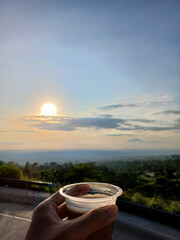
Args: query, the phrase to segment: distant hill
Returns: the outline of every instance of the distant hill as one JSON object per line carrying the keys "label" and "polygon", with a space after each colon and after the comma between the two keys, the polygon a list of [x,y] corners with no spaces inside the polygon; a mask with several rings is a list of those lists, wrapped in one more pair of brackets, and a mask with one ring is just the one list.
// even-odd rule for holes
{"label": "distant hill", "polygon": [[68,162],[80,162],[95,161],[118,160],[116,159],[123,160],[145,160],[149,159],[153,156],[159,159],[163,158],[165,156],[175,154],[180,154],[180,150],[131,150],[126,150],[65,150],[53,151],[55,150],[47,151],[40,151],[13,150],[9,151],[1,150],[0,153],[0,160],[6,162],[13,161],[20,164],[24,165],[27,161],[32,162],[40,162],[38,163],[53,162],[61,163]]}

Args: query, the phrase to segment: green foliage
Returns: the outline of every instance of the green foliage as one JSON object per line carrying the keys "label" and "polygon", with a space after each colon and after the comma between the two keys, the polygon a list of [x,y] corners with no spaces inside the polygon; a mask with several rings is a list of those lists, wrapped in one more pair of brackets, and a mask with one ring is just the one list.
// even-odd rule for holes
{"label": "green foliage", "polygon": [[151,183],[144,183],[146,184],[142,184],[136,187],[135,190],[135,191],[143,193],[145,196],[149,196],[149,197],[154,195],[155,193],[155,185]]}
{"label": "green foliage", "polygon": [[140,204],[150,207],[159,209],[174,213],[179,214],[180,214],[180,201],[171,200],[165,199],[159,196],[153,197],[152,198],[145,196],[142,194],[138,192],[132,193],[124,192],[122,199],[129,201],[131,201]]}
{"label": "green foliage", "polygon": [[127,171],[121,171],[116,174],[117,179],[116,180],[118,185],[122,187],[120,188],[126,189],[132,188],[130,189],[132,189],[136,187],[138,179],[138,175],[134,172],[130,171],[125,170]]}
{"label": "green foliage", "polygon": [[5,164],[0,166],[0,177],[5,178],[23,179],[23,172],[21,168],[11,163],[9,164]]}
{"label": "green foliage", "polygon": [[118,161],[109,161],[97,164],[93,162],[73,164],[71,163],[66,163],[61,165],[55,162],[47,163],[41,165],[37,163],[31,163],[27,162],[25,166],[21,167],[13,163],[6,164],[0,161],[0,177],[6,177],[22,179],[24,174],[24,179],[35,180],[39,180],[51,182],[55,182],[57,186],[56,189],[57,191],[61,186],[77,182],[94,181],[105,182],[120,186],[123,190],[123,194],[120,198],[155,208],[163,209],[170,212],[180,213],[180,155],[172,155],[163,160],[151,159],[152,160]]}
{"label": "green foliage", "polygon": [[4,165],[5,163],[4,162],[0,160],[0,166]]}
{"label": "green foliage", "polygon": [[95,167],[93,163],[77,164],[74,165],[70,163],[69,164],[65,164],[60,167],[59,170],[50,169],[41,171],[41,179],[43,180],[57,182],[63,184],[63,185],[76,182],[91,181],[100,181],[102,178],[102,171],[101,171]]}
{"label": "green foliage", "polygon": [[180,214],[180,201],[171,201],[167,202],[167,203],[166,207],[165,205],[163,209],[170,212],[178,214]]}
{"label": "green foliage", "polygon": [[131,199],[133,203],[134,202],[138,203],[142,205],[147,205],[147,198],[142,195],[141,193],[136,192],[132,195]]}
{"label": "green foliage", "polygon": [[23,170],[24,175],[24,179],[35,180],[41,179],[40,178],[40,167],[38,163],[36,162],[32,164],[31,164],[28,162],[27,162],[24,167]]}

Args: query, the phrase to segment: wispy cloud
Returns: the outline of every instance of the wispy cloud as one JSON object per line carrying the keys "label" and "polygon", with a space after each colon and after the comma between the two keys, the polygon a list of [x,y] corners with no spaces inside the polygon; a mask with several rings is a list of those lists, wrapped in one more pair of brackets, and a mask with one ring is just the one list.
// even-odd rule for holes
{"label": "wispy cloud", "polygon": [[154,119],[142,119],[138,118],[140,119],[129,119],[129,121],[136,122],[142,122],[147,123],[151,123],[157,121]]}
{"label": "wispy cloud", "polygon": [[99,117],[108,118],[112,118],[114,116],[110,114],[101,114],[103,115],[99,115]]}
{"label": "wispy cloud", "polygon": [[101,107],[97,108],[100,110],[104,111],[116,109],[122,108],[126,108],[129,107],[127,108],[133,107],[133,108],[145,105],[144,103],[138,103],[134,104],[116,104],[108,105]]}
{"label": "wispy cloud", "polygon": [[140,102],[127,104],[113,104],[100,107],[97,109],[104,111],[116,109],[123,108],[136,108],[140,107],[145,106],[156,103],[161,103],[174,100],[174,98],[170,96],[166,95],[162,96],[160,96],[153,99],[148,100]]}
{"label": "wispy cloud", "polygon": [[154,115],[165,114],[169,115],[170,114],[179,115],[180,114],[180,110],[167,110],[159,112],[152,114]]}
{"label": "wispy cloud", "polygon": [[154,126],[146,126],[136,125],[132,125],[132,127],[130,128],[124,128],[123,130],[130,131],[134,130],[132,131],[165,131],[180,130],[180,123],[173,123],[171,124],[167,124],[163,126],[162,127],[159,123],[159,127],[158,125]]}
{"label": "wispy cloud", "polygon": [[132,134],[107,134],[102,136],[105,136],[110,137],[114,137],[127,136],[132,136]]}
{"label": "wispy cloud", "polygon": [[18,131],[12,130],[0,130],[0,133],[32,133],[35,131],[31,130],[16,130]]}
{"label": "wispy cloud", "polygon": [[23,143],[21,142],[11,142],[5,141],[7,142],[0,142],[0,145],[18,145]]}
{"label": "wispy cloud", "polygon": [[137,143],[142,142],[139,138],[138,138],[132,138],[134,139],[129,139],[128,142],[139,142]]}

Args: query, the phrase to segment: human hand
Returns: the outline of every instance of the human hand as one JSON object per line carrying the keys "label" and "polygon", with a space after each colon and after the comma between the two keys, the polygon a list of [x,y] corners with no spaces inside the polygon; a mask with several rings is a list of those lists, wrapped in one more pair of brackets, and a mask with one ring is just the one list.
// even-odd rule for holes
{"label": "human hand", "polygon": [[[64,198],[57,192],[56,193],[38,205],[35,209],[33,215],[32,220],[26,235],[25,240],[84,240],[90,235],[94,232],[104,227],[114,221],[117,215],[118,211],[116,205],[111,205],[98,208],[91,211],[77,218],[68,221],[67,214],[67,208],[64,202]],[[107,235],[107,239],[111,238]]]}

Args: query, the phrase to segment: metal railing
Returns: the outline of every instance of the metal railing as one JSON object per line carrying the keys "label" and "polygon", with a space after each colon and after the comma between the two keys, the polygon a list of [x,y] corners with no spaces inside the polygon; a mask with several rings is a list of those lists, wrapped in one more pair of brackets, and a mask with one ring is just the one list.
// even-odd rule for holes
{"label": "metal railing", "polygon": [[13,187],[19,188],[34,189],[34,190],[36,189],[35,186],[45,187],[49,187],[49,192],[52,193],[52,188],[56,187],[56,183],[48,182],[37,181],[23,180],[8,178],[0,178],[0,186]]}

